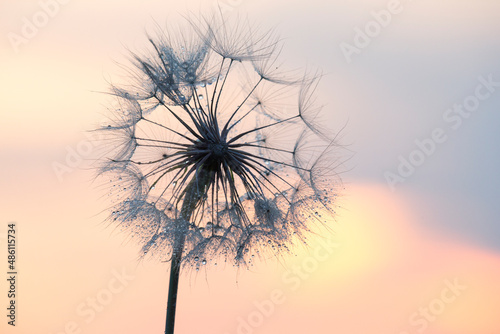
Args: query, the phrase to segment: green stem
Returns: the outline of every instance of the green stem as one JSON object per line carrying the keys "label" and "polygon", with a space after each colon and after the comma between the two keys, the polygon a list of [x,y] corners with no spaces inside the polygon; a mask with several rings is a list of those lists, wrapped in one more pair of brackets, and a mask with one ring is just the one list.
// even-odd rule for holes
{"label": "green stem", "polygon": [[[171,263],[169,283],[169,288],[167,306],[166,322],[165,327],[165,334],[174,334],[175,317],[177,302],[178,286],[182,256],[185,240],[185,234],[183,233],[175,238]],[[202,168],[187,186],[184,192],[183,201],[180,217],[179,219],[181,223],[188,222],[206,191],[210,183],[210,172]]]}

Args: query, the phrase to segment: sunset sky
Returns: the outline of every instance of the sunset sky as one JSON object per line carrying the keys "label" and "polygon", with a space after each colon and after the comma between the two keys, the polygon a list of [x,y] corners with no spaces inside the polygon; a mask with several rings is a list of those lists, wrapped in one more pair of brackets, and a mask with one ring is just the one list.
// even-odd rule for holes
{"label": "sunset sky", "polygon": [[[221,265],[181,276],[175,333],[248,334],[291,333],[338,334],[500,334],[500,195],[499,160],[500,124],[500,2],[495,0],[391,1],[304,1],[220,0],[220,5],[227,15],[242,15],[268,29],[273,28],[283,38],[284,46],[280,59],[290,68],[320,69],[324,75],[316,92],[329,128],[340,132],[346,161],[339,171],[344,182],[331,230],[310,238],[309,245],[284,258],[257,263],[248,270]],[[163,333],[168,285],[168,264],[138,260],[139,247],[102,223],[106,216],[102,190],[93,183],[92,156],[99,149],[87,141],[93,137],[84,131],[95,128],[103,119],[110,100],[105,94],[110,82],[119,81],[120,64],[126,63],[129,52],[145,49],[147,33],[162,25],[179,23],[187,13],[207,12],[216,6],[216,1],[83,1],[0,1],[0,234],[2,269],[6,276],[6,232],[9,221],[17,224],[18,297],[16,327],[8,326],[5,315],[0,323],[0,333],[47,334]],[[6,279],[0,285],[0,305],[4,311],[8,304]]]}

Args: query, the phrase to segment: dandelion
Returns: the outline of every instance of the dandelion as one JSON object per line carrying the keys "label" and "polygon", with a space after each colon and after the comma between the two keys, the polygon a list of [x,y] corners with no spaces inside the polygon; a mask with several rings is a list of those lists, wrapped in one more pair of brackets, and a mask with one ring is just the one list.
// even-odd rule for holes
{"label": "dandelion", "polygon": [[170,278],[167,309],[166,333],[173,333],[180,270],[197,269],[219,262],[228,262],[236,266],[249,266],[256,257],[264,258],[288,252],[293,244],[305,242],[312,225],[327,223],[323,215],[335,211],[338,182],[335,138],[319,124],[319,109],[313,95],[319,76],[304,75],[294,79],[289,72],[281,72],[277,59],[280,52],[279,40],[271,33],[258,34],[246,23],[231,24],[225,19],[215,17],[189,21],[188,27],[174,33],[170,30],[149,38],[151,53],[132,56],[133,68],[129,73],[132,83],[126,86],[112,85],[111,92],[117,99],[119,108],[113,110],[108,123],[99,130],[109,139],[111,148],[98,174],[108,179],[113,207],[109,220],[136,240],[142,247],[141,256],[153,256],[170,263]]}

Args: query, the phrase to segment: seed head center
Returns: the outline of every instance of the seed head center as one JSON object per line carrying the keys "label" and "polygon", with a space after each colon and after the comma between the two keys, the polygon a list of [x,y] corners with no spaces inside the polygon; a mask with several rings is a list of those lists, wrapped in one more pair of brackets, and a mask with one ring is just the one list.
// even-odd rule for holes
{"label": "seed head center", "polygon": [[218,142],[214,143],[210,143],[209,146],[211,153],[214,157],[218,159],[222,159],[226,154],[228,150],[228,147],[226,143],[224,142]]}

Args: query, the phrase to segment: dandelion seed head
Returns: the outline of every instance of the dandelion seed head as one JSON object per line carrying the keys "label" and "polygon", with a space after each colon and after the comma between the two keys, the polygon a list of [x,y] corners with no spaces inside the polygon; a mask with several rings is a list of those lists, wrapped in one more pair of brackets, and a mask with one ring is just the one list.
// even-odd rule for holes
{"label": "dandelion seed head", "polygon": [[307,74],[293,80],[289,73],[281,73],[277,57],[281,49],[272,33],[259,34],[244,21],[231,25],[229,21],[214,16],[190,20],[188,29],[184,28],[173,34],[168,31],[159,31],[156,37],[149,37],[150,51],[142,55],[132,54],[133,69],[128,71],[131,83],[120,87],[112,86],[111,93],[118,101],[116,109],[111,111],[108,123],[100,129],[110,144],[98,173],[109,185],[113,208],[108,220],[141,244],[141,254],[169,262],[175,254],[181,254],[183,264],[194,269],[223,260],[237,266],[253,264],[254,257],[263,258],[288,252],[293,244],[303,242],[314,224],[325,224],[324,214],[333,214],[337,205],[335,196],[338,191],[338,147],[327,130],[318,126],[319,107],[315,104],[313,93],[317,82]]}

